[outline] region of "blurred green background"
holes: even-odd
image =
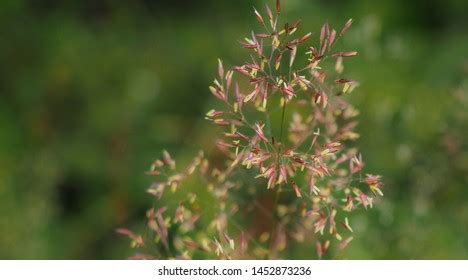
[[[178,160],[192,157],[198,149],[212,145],[212,129],[202,115],[217,103],[207,89],[216,71],[216,59],[222,56],[226,65],[242,63],[249,54],[236,43],[257,26],[252,11],[253,4],[263,11],[264,1],[183,0],[179,1],[134,0],[130,1],[95,0],[77,1],[44,0],[40,1],[1,0],[0,8],[0,259],[124,259],[132,253],[127,240],[115,234],[115,227],[141,228],[144,223],[144,213],[153,199],[144,192],[151,180],[143,173],[165,146]],[[361,85],[353,94],[352,103],[361,111],[358,144],[367,163],[366,171],[384,175],[386,199],[372,211],[361,211],[354,219],[355,239],[344,257],[354,259],[468,259],[468,119],[467,115],[468,67],[468,0],[346,0],[283,0],[283,11],[288,20],[302,19],[303,29],[318,32],[325,19],[338,30],[349,17],[356,20],[342,44],[346,50],[357,49],[361,55],[345,66],[348,76],[357,79]]]

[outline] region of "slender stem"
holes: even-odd
[[[282,108],[282,117],[281,121],[280,138],[279,137],[280,144],[277,155],[277,169],[279,173],[279,171],[281,158],[280,156],[282,144],[282,139],[284,122],[285,118],[286,100],[285,98],[284,101]],[[270,253],[271,255],[273,249],[274,243],[274,238],[276,238],[275,234],[275,230],[278,223],[278,221],[274,222],[272,222],[272,226],[270,234]],[[280,198],[281,189],[281,185],[280,184],[276,190],[275,197],[275,198],[273,206],[275,212],[278,205]],[[273,220],[274,218],[274,212],[272,214]]]
[[[274,242],[275,242],[274,238],[278,237],[276,235],[275,229],[276,230],[278,223],[278,221],[274,221],[275,219],[275,214],[274,214],[277,209],[278,204],[279,202],[281,190],[281,186],[280,184],[276,190],[275,197],[275,198],[273,206],[272,219],[272,225],[270,233],[270,243],[269,241],[270,259],[271,259],[273,251]]]
[[[282,110],[281,125],[280,132],[280,136],[279,140],[281,144],[282,143],[283,129],[285,117],[286,103],[286,99],[282,99],[284,100]]]

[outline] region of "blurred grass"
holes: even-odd
[[[164,146],[182,161],[194,155],[199,148],[212,146],[211,130],[201,116],[214,105],[207,88],[215,72],[217,57],[223,57],[226,65],[244,62],[247,53],[236,43],[256,25],[251,6],[262,7],[264,1],[178,1],[177,6],[171,1],[21,1],[5,0],[0,3],[0,62],[0,236],[0,258],[81,259],[121,259],[131,254],[127,242],[114,233],[117,226],[143,227],[144,210],[153,202],[144,190],[151,181],[143,173]],[[346,258],[403,258],[468,258],[467,130],[466,102],[457,101],[453,94],[460,87],[466,100],[468,87],[468,20],[464,13],[468,8],[466,0],[437,1],[312,1],[290,0],[283,4],[287,19],[301,18],[305,29],[317,31],[326,19],[337,28],[351,17],[356,21],[342,45],[346,48],[359,50],[360,56],[345,65],[347,74],[360,81],[361,85],[350,98],[361,112],[359,130],[362,136],[358,144],[367,163],[367,171],[384,175],[386,199],[373,211],[363,213],[354,219],[355,239],[346,254]],[[310,252],[298,252],[298,257],[306,257]]]

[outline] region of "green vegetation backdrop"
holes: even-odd
[[[111,1],[2,0],[0,7],[0,259],[122,259],[132,254],[127,240],[115,234],[115,227],[126,226],[137,229],[144,227],[144,214],[153,199],[144,192],[151,179],[143,174],[164,146],[181,162],[193,156],[198,149],[212,146],[212,127],[202,118],[215,102],[207,89],[216,70],[218,57],[223,57],[226,65],[237,64],[247,54],[237,43],[255,24],[251,6],[262,6],[264,1],[166,0]],[[468,106],[468,16],[468,2],[464,0],[378,0],[345,1],[333,0],[285,0],[283,7],[286,18],[301,18],[305,29],[316,31],[326,19],[334,26],[342,26],[349,17],[356,20],[343,43],[361,54],[346,65],[348,74],[362,84],[353,94],[352,101],[361,112],[358,144],[367,164],[367,170],[384,175],[386,199],[371,212],[363,212],[354,219],[355,239],[343,257],[354,259],[401,259],[468,258]],[[315,253],[303,252],[301,258]]]

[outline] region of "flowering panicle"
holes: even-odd
[[[300,20],[293,23],[280,23],[281,3],[276,0],[276,13],[266,4],[264,14],[254,8],[254,15],[263,30],[243,39],[240,44],[252,53],[247,62],[229,69],[218,59],[217,75],[209,89],[222,105],[207,112],[204,118],[224,130],[216,143],[226,162],[213,161],[201,151],[183,172],[177,170],[175,162],[166,150],[152,165],[147,173],[157,179],[147,190],[161,207],[148,210],[147,217],[151,234],[140,236],[126,230],[118,230],[133,240],[134,245],[152,251],[155,258],[277,258],[287,253],[289,243],[305,243],[314,246],[319,258],[327,256],[331,249],[342,250],[351,242],[353,230],[348,217],[350,212],[360,207],[371,208],[376,196],[383,196],[381,176],[367,174],[363,179],[361,173],[364,166],[361,154],[349,144],[360,136],[355,131],[357,110],[344,99],[357,87],[357,82],[342,75],[346,59],[356,56],[356,51],[334,51],[335,45],[351,26],[353,20],[348,20],[339,32],[326,23],[322,27],[314,45],[312,33],[300,33]],[[196,171],[197,183],[205,187],[190,190],[179,187]],[[331,71],[322,63],[327,60],[335,61],[335,67]],[[335,246],[333,239],[339,240]]]

